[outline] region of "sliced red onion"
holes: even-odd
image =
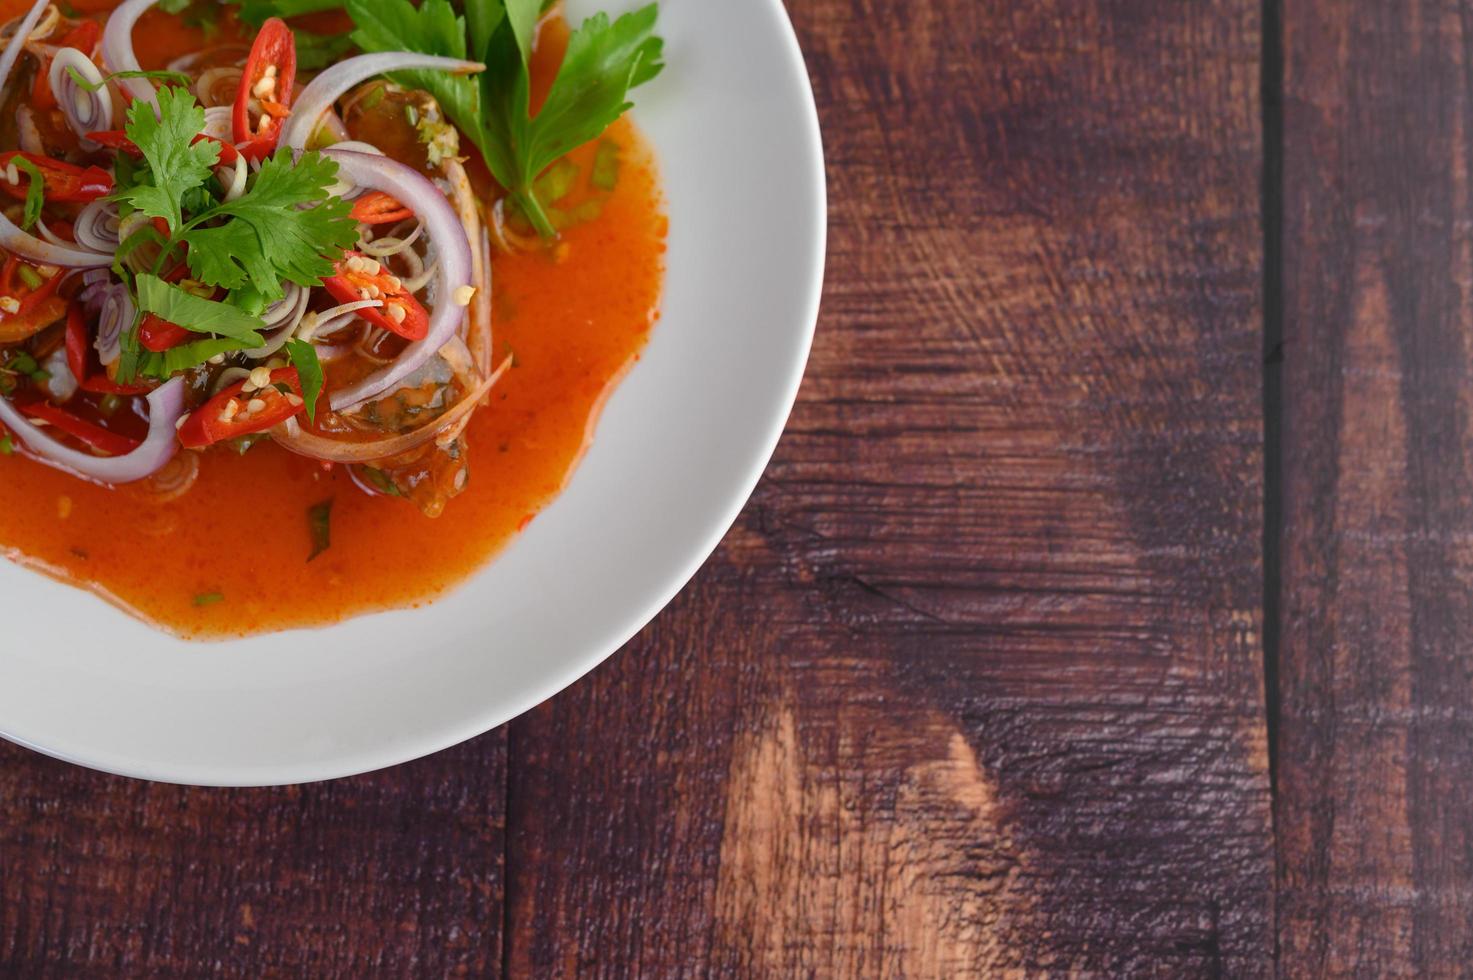
[[[456,301],[463,288],[469,288],[471,276],[470,248],[465,231],[456,213],[442,193],[419,172],[391,159],[330,148],[325,152],[355,184],[387,193],[414,211],[424,226],[427,238],[439,255],[435,294],[438,300],[432,313],[426,337],[407,346],[396,361],[359,382],[331,394],[331,409],[343,411],[383,392],[410,374],[454,336],[467,311]]]
[[[105,484],[123,484],[146,478],[161,469],[174,455],[178,447],[176,424],[184,413],[184,384],[182,378],[174,378],[146,396],[149,409],[149,430],[145,441],[133,452],[117,457],[99,457],[67,446],[48,435],[24,416],[8,399],[0,398],[0,421],[33,453],[44,463],[64,472]]]
[[[423,232],[423,226],[416,223],[414,230],[408,237],[388,236],[370,241],[365,238],[361,238],[356,249],[364,254],[380,259],[399,254],[410,248]]]
[[[330,335],[357,318],[354,314],[363,309],[383,307],[383,300],[360,300],[339,305],[323,311],[315,313],[309,325],[302,328],[300,334],[304,340],[312,340]]]
[[[233,110],[231,106],[213,106],[205,109],[205,124],[201,131],[203,134],[227,143],[233,142]]]
[[[494,373],[471,389],[451,408],[430,424],[409,433],[371,441],[336,440],[303,430],[294,417],[271,431],[272,438],[288,450],[311,458],[340,463],[367,463],[402,455],[460,427],[510,366],[509,357]]]
[[[92,286],[99,283],[105,283],[111,278],[111,271],[108,269],[89,269],[82,273],[82,281],[85,286]]]
[[[351,142],[350,134],[340,115],[335,110],[329,110],[322,118],[321,124],[314,135],[318,137],[319,145],[336,145]],[[324,132],[329,138],[329,142],[323,144],[320,137]]]
[[[461,74],[475,73],[484,69],[484,65],[475,62],[410,52],[384,52],[357,56],[338,63],[320,74],[296,97],[291,113],[282,129],[279,144],[297,150],[304,149],[317,128],[323,116],[342,95],[365,80],[384,73],[405,70],[441,70]]]
[[[101,45],[102,58],[111,72],[140,71],[141,67],[134,50],[132,33],[138,19],[159,0],[126,0],[112,12],[107,21]],[[117,84],[127,91],[134,99],[156,106],[157,96],[155,88],[148,79],[135,77],[115,80]]]
[[[86,205],[79,214],[74,226],[74,234],[78,244],[100,252],[115,251],[120,243],[119,232],[119,219],[116,204],[105,199],[98,199]],[[103,271],[102,279],[107,278],[107,272]],[[84,274],[84,283],[90,283]]]
[[[266,344],[261,347],[244,351],[247,356],[254,359],[266,358],[280,350],[295,331],[305,313],[311,291],[293,282],[285,282],[284,287],[284,296],[269,306],[262,315],[263,326],[274,331],[267,339]]]
[[[104,366],[113,364],[120,357],[120,341],[123,330],[132,324],[136,311],[127,286],[121,282],[105,287],[98,314],[97,336],[94,345]]]
[[[193,87],[193,91],[202,106],[232,108],[243,74],[242,68],[235,66],[221,66],[207,69],[200,74]]]
[[[84,149],[95,149],[98,145],[84,135],[88,133],[112,129],[113,111],[111,95],[103,84],[103,75],[89,56],[77,49],[68,47],[58,51],[52,62],[48,77],[48,81],[69,126],[80,138]],[[97,89],[91,91],[78,84],[72,74],[73,70]]]
[[[84,268],[105,266],[111,263],[111,255],[87,252],[66,246],[50,244],[28,234],[0,213],[0,247],[20,257],[41,264]],[[0,91],[4,90],[28,35],[34,28],[50,0],[38,0],[19,25],[0,58]]]

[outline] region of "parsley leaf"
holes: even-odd
[[[135,101],[129,111],[125,133],[139,148],[148,164],[147,180],[117,191],[113,196],[149,216],[164,218],[172,232],[182,225],[182,196],[207,180],[219,156],[219,145],[207,140],[191,145],[193,138],[204,128],[205,114],[192,95],[180,89],[164,88],[158,93],[158,116],[147,102]]]
[[[241,198],[214,206],[190,224],[225,216],[235,219],[215,227],[190,227],[178,237],[190,245],[187,258],[192,274],[203,282],[235,290],[249,283],[265,301],[282,296],[282,279],[311,287],[333,273],[333,264],[357,238],[356,224],[349,215],[351,203],[327,194],[337,175],[337,162],[316,152],[305,153],[294,165],[291,150],[284,148],[263,163],[248,191]]]
[[[324,374],[314,347],[308,342],[297,339],[292,339],[286,342],[286,349],[293,366],[297,369],[306,409],[310,419],[315,419],[315,410],[324,382]]]
[[[140,309],[196,333],[213,334],[239,341],[249,346],[259,346],[264,342],[258,330],[262,325],[260,318],[252,316],[234,306],[200,297],[150,274],[139,274],[135,281]]]

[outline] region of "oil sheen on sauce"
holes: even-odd
[[[632,124],[622,120],[606,133],[622,150],[618,182],[596,218],[565,230],[560,246],[550,254],[498,255],[493,263],[496,358],[516,358],[469,426],[469,487],[432,520],[402,500],[368,496],[339,468],[329,469],[263,441],[244,455],[221,449],[204,453],[198,482],[186,496],[162,505],[126,488],[99,488],[16,455],[0,458],[0,548],[9,558],[101,595],[160,628],[191,638],[218,639],[295,627],[329,625],[359,613],[428,603],[482,567],[563,488],[591,437],[603,399],[636,359],[656,319],[662,283],[666,225],[654,165]],[[157,63],[198,43],[159,22],[139,27],[141,61]],[[311,562],[310,508],[332,500],[331,547]],[[586,176],[595,150],[590,145],[572,155]],[[0,17],[18,4],[3,0]]]

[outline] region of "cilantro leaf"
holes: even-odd
[[[293,366],[297,369],[302,391],[302,395],[309,418],[315,419],[315,409],[324,384],[324,374],[314,347],[308,342],[298,339],[291,339],[286,342],[286,350]]]
[[[262,325],[260,318],[252,316],[233,306],[200,297],[150,274],[139,274],[135,281],[139,307],[142,311],[155,314],[167,321],[196,333],[221,335],[243,343],[247,346],[259,346],[264,342],[258,330]]]
[[[192,95],[180,89],[164,88],[159,91],[157,117],[152,106],[142,101],[134,102],[129,111],[125,133],[139,148],[148,164],[147,181],[117,191],[113,196],[149,216],[163,218],[173,232],[182,224],[181,200],[185,193],[199,186],[208,178],[219,157],[219,145],[207,140],[191,145],[191,140],[204,128],[205,114]]]
[[[192,227],[178,237],[190,244],[187,259],[192,273],[203,282],[234,290],[248,283],[267,301],[282,296],[281,280],[314,287],[333,272],[333,264],[357,238],[356,224],[349,215],[351,203],[327,194],[337,175],[337,162],[316,152],[305,153],[294,165],[291,150],[284,148],[263,163],[248,191],[240,198],[213,207],[196,221],[227,217],[235,219],[215,227]]]

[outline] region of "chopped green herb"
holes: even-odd
[[[255,445],[269,438],[269,433],[254,433],[238,437],[232,440],[230,444],[234,447],[238,454],[243,456]]]
[[[374,488],[385,495],[397,497],[402,496],[401,492],[386,472],[374,467],[361,465],[356,469]]]
[[[324,382],[324,374],[313,345],[300,339],[292,339],[287,342],[286,349],[293,365],[297,370],[302,389],[302,394],[310,420],[315,418],[315,410]]]
[[[613,191],[617,185],[620,163],[619,146],[610,140],[602,140],[597,149],[590,179],[593,186],[604,191]]]
[[[118,394],[106,394],[98,403],[98,412],[105,417],[112,417],[123,407],[123,400]]]
[[[0,436],[0,456],[11,456],[14,452],[14,444],[8,432]]]
[[[19,264],[16,270],[19,277],[22,281],[29,289],[34,290],[39,289],[44,281],[38,272],[31,266],[27,264]]]
[[[534,190],[538,198],[545,203],[553,203],[568,195],[574,187],[579,171],[578,166],[565,158],[557,160],[534,184]]]
[[[74,67],[67,66],[66,70],[78,87],[90,93],[101,91],[108,82],[119,79],[142,78],[158,81],[167,85],[189,86],[191,81],[188,75],[180,72],[161,70],[146,71],[142,70],[131,70],[115,72],[104,75],[99,82],[91,82]]]
[[[308,519],[312,542],[312,550],[307,560],[311,561],[330,548],[331,543],[330,524],[333,499],[329,499],[311,507],[308,512]]]
[[[38,166],[23,156],[17,155],[11,159],[12,164],[29,176],[24,208],[24,214],[21,224],[22,228],[28,230],[34,226],[39,219],[43,208],[45,187],[43,174]]]
[[[44,369],[38,369],[32,372],[28,375],[34,384],[41,385],[45,385],[51,378],[51,373]]]
[[[219,592],[210,592],[197,594],[193,598],[194,607],[205,607],[221,603],[223,602],[225,597]]]

